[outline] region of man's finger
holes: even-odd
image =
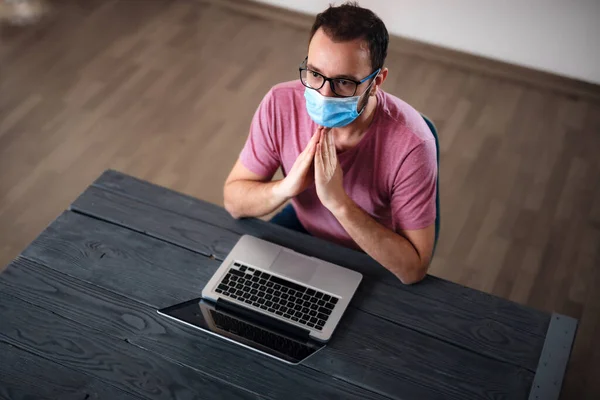
[[[337,157],[334,139],[333,134],[330,130],[329,135],[329,151],[330,163],[331,167],[335,169],[337,161]]]

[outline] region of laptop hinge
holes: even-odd
[[[282,321],[264,314],[238,305],[222,298],[218,298],[216,304],[216,309],[220,311],[227,311],[237,315],[255,323],[289,335],[304,340],[309,340],[310,331]]]

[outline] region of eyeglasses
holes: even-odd
[[[325,82],[329,82],[331,89],[337,96],[344,97],[351,97],[355,95],[359,85],[376,76],[380,72],[380,68],[375,71],[370,75],[359,81],[346,78],[329,78],[315,71],[311,70],[306,67],[307,57],[306,57],[299,67],[300,79],[303,85],[308,88],[313,89],[318,91],[324,86]]]

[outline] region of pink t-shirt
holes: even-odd
[[[409,105],[396,97],[379,90],[377,96],[377,105],[371,126],[356,146],[337,155],[344,174],[344,188],[351,199],[377,221],[393,231],[421,229],[434,224],[436,212],[435,202],[437,169],[435,139],[421,115]],[[241,163],[252,172],[270,179],[281,165],[285,177],[298,156],[305,148],[317,128],[306,111],[303,86],[299,80],[276,85],[264,97],[253,118],[248,139],[240,155]],[[298,218],[307,231],[316,236],[353,248],[359,248],[334,216],[321,204],[314,185],[291,200]]]

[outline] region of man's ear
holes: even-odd
[[[387,68],[383,68],[379,73],[375,79],[375,82],[371,90],[371,94],[370,95],[372,96],[376,95],[380,87],[386,79],[388,74],[388,70]]]

